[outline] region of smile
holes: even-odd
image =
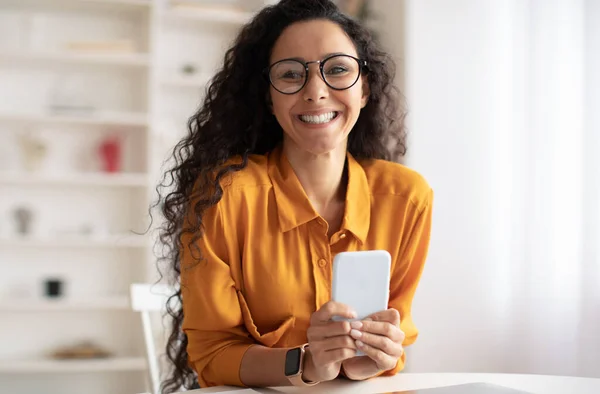
[[[335,119],[340,113],[336,111],[330,112],[318,115],[299,115],[298,117],[302,122],[312,124],[323,124],[328,123]]]

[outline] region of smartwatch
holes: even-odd
[[[302,379],[304,366],[304,362],[306,351],[308,344],[305,344],[301,346],[287,350],[285,361],[285,375],[293,386],[314,386],[320,382],[308,382]]]

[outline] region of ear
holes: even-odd
[[[370,94],[370,87],[368,82],[368,78],[364,77],[362,79],[362,91],[361,104],[361,108],[363,108],[367,105]]]

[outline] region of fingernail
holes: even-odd
[[[362,328],[363,325],[362,322],[358,321],[354,321],[350,323],[352,329],[358,329]]]
[[[354,311],[350,311],[349,314],[350,318],[357,318],[357,313]]]
[[[364,343],[362,341],[358,340],[354,342],[356,343],[356,344],[358,348],[364,347]]]
[[[353,329],[350,331],[350,335],[354,338],[360,338],[362,335],[363,334],[359,331],[355,329]]]

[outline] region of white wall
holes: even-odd
[[[501,268],[476,276],[472,275],[480,264],[489,264],[494,252],[502,254],[502,243],[509,242],[505,237],[482,229],[497,221],[503,222],[501,206],[496,212],[491,205],[503,191],[497,189],[491,178],[499,171],[494,161],[489,161],[495,141],[494,132],[502,132],[502,115],[511,112],[503,105],[504,98],[511,93],[500,70],[507,62],[509,41],[498,24],[498,13],[506,12],[498,2],[463,0],[450,2],[426,1],[407,1],[406,93],[410,110],[408,122],[411,138],[408,163],[426,177],[435,190],[434,221],[430,255],[422,283],[415,301],[414,314],[421,331],[418,345],[411,349],[410,371],[502,371],[505,351],[504,327],[496,325],[490,317],[502,306],[504,286],[511,278]],[[510,149],[505,160],[510,163]]]
[[[600,179],[600,161],[599,157],[600,145],[600,2],[596,0],[586,0],[586,21],[585,26],[587,39],[586,48],[586,78],[587,86],[586,105],[587,115],[586,119],[589,144],[587,143],[585,168],[590,178]],[[584,278],[587,299],[592,300],[600,300],[600,239],[593,234],[600,234],[600,188],[597,184],[586,185],[587,200],[586,204],[589,208],[589,217],[597,219],[587,221],[587,228],[589,235],[585,241],[585,253],[589,256],[586,262],[590,272],[596,273]],[[584,339],[581,343],[581,370],[587,375],[597,374],[600,369],[600,348],[594,353],[588,351],[588,343],[594,341],[600,347],[598,336],[600,329],[600,302],[589,301],[585,304],[582,312],[583,316],[596,316],[598,324],[594,325],[586,325],[581,329]]]
[[[422,336],[409,353],[408,371],[479,371],[566,374],[596,376],[600,373],[597,334],[600,330],[598,299],[598,196],[598,93],[598,27],[600,19],[598,2],[564,1],[547,1],[407,0],[406,5],[406,58],[405,89],[409,106],[408,126],[411,140],[407,164],[424,174],[435,190],[434,218],[430,255],[413,309]],[[591,214],[593,219],[584,223],[583,216]],[[587,91],[587,108],[583,103]]]

